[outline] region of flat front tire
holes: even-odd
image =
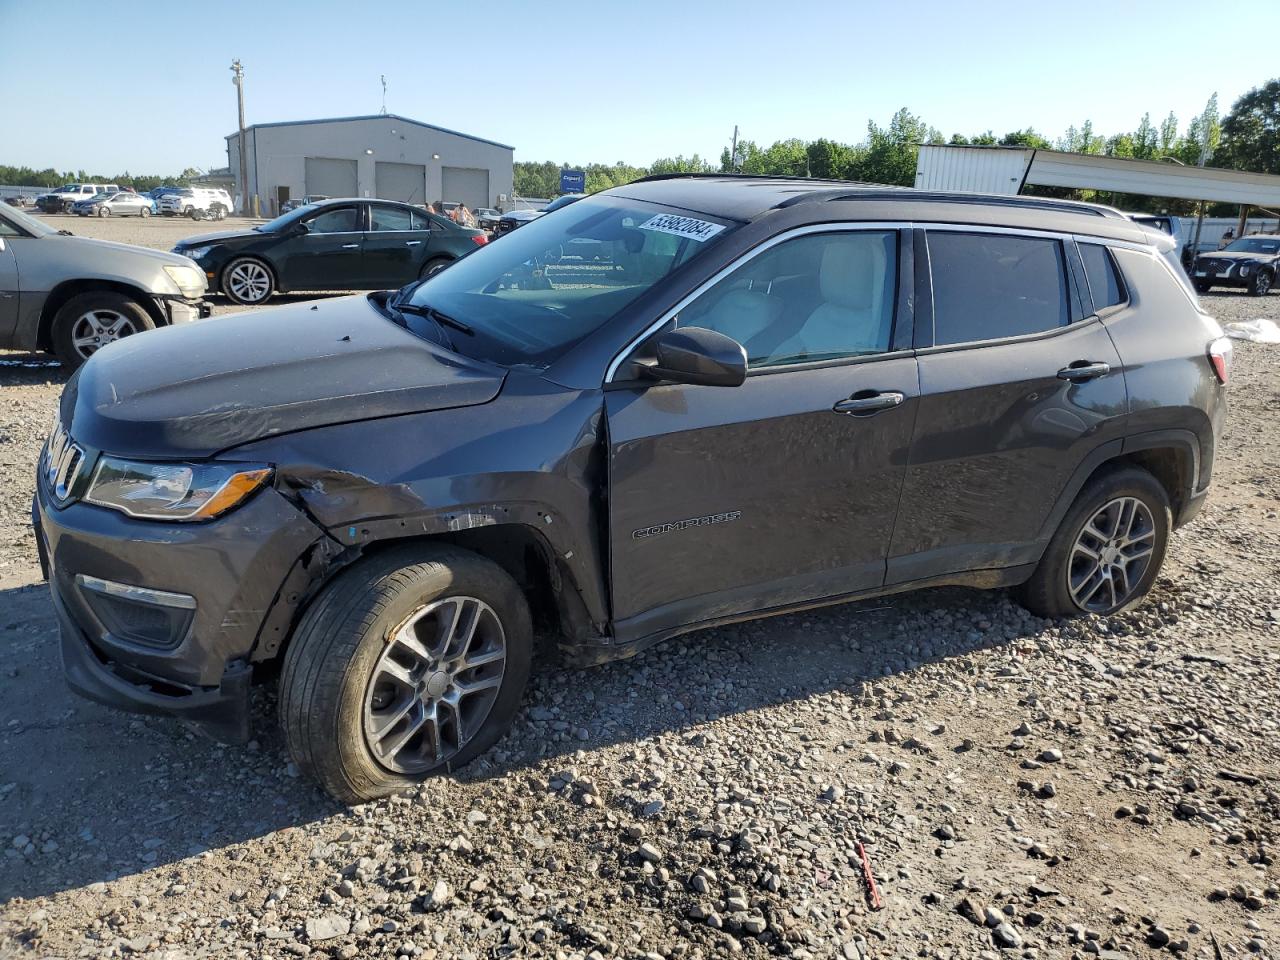
[[[1093,614],[1106,616],[1127,611],[1141,602],[1153,585],[1163,563],[1172,524],[1170,501],[1162,485],[1148,472],[1132,466],[1106,470],[1087,482],[1057,529],[1030,580],[1019,589],[1019,601],[1036,615],[1054,618]]]
[[[1273,285],[1273,278],[1271,273],[1266,270],[1258,270],[1250,280],[1249,289],[1250,294],[1254,296],[1264,296],[1269,293]]]
[[[377,554],[347,569],[321,591],[301,620],[284,657],[280,682],[279,713],[285,739],[294,762],[338,800],[355,804],[402,790],[435,774],[458,769],[488,749],[506,732],[518,708],[529,673],[533,642],[529,608],[517,584],[504,570],[485,558],[454,547],[413,545]]]

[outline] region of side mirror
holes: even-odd
[[[297,234],[302,235],[308,234],[310,230],[309,224],[303,221],[298,221],[295,225],[294,229]]]
[[[655,379],[687,384],[730,387],[741,385],[746,378],[747,359],[744,347],[728,336],[706,328],[686,327],[674,329],[660,335],[655,344],[656,363],[641,365],[643,375]]]

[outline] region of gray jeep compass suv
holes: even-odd
[[[1174,241],[1104,208],[1028,198],[935,194],[807,180],[682,176],[650,178],[575,202],[403,290],[298,305],[130,338],[98,351],[68,384],[41,463],[34,519],[61,627],[65,671],[73,689],[108,704],[188,718],[229,739],[248,735],[247,686],[258,667],[278,663],[280,721],[296,763],[344,801],[374,797],[467,762],[499,739],[517,710],[529,671],[534,618],[554,629],[572,660],[590,664],[630,655],[666,637],[715,624],[938,584],[1015,588],[1030,610],[1047,617],[1116,613],[1142,600],[1157,576],[1172,530],[1197,515],[1208,491],[1231,351],[1170,254]]]

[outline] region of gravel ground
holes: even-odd
[[[1142,609],[1111,621],[1043,622],[1012,604],[1004,593],[942,589],[709,631],[664,644],[631,661],[582,672],[540,662],[513,735],[458,776],[435,779],[413,794],[343,810],[298,777],[282,752],[269,685],[254,694],[258,739],[244,747],[217,746],[166,719],[131,717],[71,697],[60,680],[55,628],[27,526],[35,460],[64,377],[40,359],[0,353],[0,704],[0,956],[217,958],[323,956],[507,957],[998,957],[1280,956],[1280,428],[1279,347],[1237,344],[1231,411],[1205,515],[1175,536],[1162,579]],[[81,220],[72,230],[161,245],[209,225]],[[1211,294],[1205,301],[1221,319],[1280,318],[1280,300]],[[870,905],[858,844],[863,844],[884,908]]]

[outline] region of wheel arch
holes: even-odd
[[[86,293],[98,291],[111,291],[131,298],[144,308],[158,327],[169,325],[164,311],[151,294],[140,287],[120,281],[103,279],[73,279],[59,284],[48,294],[41,308],[37,337],[37,349],[47,351],[52,349],[52,331],[54,319],[63,306],[73,297]]]
[[[1169,498],[1175,523],[1198,489],[1200,466],[1200,446],[1195,433],[1189,430],[1162,430],[1111,441],[1094,450],[1075,471],[1043,525],[1037,541],[1046,545],[1085,485],[1102,473],[1129,466],[1145,470],[1159,482]]]
[[[321,564],[314,550],[296,565],[290,579],[300,575],[308,580],[304,590],[295,592],[287,580],[265,620],[249,659],[258,662],[269,661],[282,662],[297,625],[315,598],[337,577],[354,565],[386,552],[411,547],[449,546],[468,551],[494,563],[511,576],[525,597],[536,624],[571,640],[583,641],[597,634],[573,573],[559,557],[543,533],[527,523],[511,522],[454,531],[443,531],[407,536],[387,536],[342,550],[325,550]]]

